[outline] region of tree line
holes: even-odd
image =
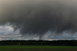
[[[42,45],[55,46],[77,46],[77,40],[62,40],[50,41],[38,40],[3,40],[5,41],[0,41],[0,45]]]

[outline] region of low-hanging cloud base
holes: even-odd
[[[4,25],[4,24],[9,22],[12,26],[14,29],[15,30],[19,29],[20,30],[20,34],[23,36],[28,34],[31,35],[39,35],[44,36],[44,33],[45,35],[48,31],[53,32],[57,35],[61,34],[60,35],[64,32],[70,32],[70,36],[71,34],[75,34],[77,31],[77,10],[75,2],[77,1],[75,1],[67,0],[63,1],[65,0],[53,0],[55,1],[51,0],[52,1],[48,0],[49,1],[41,0],[35,0],[37,1],[33,0],[32,1],[28,0],[24,0],[26,1],[22,0],[23,1],[18,0],[14,1],[10,0],[5,1],[5,0],[0,2],[2,2],[0,5],[1,9],[0,7],[0,25]],[[72,2],[71,4],[69,3]]]

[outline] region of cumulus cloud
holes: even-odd
[[[0,26],[0,40],[7,40],[12,39],[10,40],[17,39],[21,38],[21,36],[19,30],[14,31],[14,29],[11,25],[7,23],[8,24],[6,24],[2,26]]]

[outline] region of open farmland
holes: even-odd
[[[77,51],[77,46],[0,46],[0,51]]]
[[[47,41],[37,40],[39,41],[31,40],[27,40],[29,41],[23,40],[18,40],[20,41],[16,40],[9,40],[5,41],[0,41],[0,51],[77,51],[77,41],[75,40],[65,40],[51,41]]]

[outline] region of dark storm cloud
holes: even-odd
[[[18,2],[14,4],[12,3],[13,4],[9,3],[8,5],[2,5],[5,7],[2,7],[2,11],[0,11],[0,25],[4,24],[5,23],[10,22],[13,26],[15,29],[20,29],[20,33],[21,31],[22,35],[27,34],[40,34],[40,35],[44,34],[49,31],[57,32],[56,33],[56,34],[61,33],[65,31],[70,31],[71,33],[75,32],[73,33],[77,32],[77,9],[72,6],[73,5],[65,4],[67,3],[59,0],[57,1],[58,0],[53,1],[49,1],[49,0],[48,1],[42,0],[43,1],[39,0],[41,1],[35,0],[37,1],[33,0],[31,1]]]

